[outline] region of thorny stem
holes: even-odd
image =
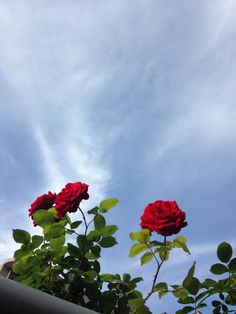
[[[156,257],[155,253],[153,251],[149,246],[149,248],[153,254],[155,259],[157,262],[157,269],[155,274],[154,277],[153,283],[150,291],[147,295],[144,300],[144,304],[137,308],[136,311],[138,311],[143,306],[153,293],[154,292],[153,288],[154,289],[158,275],[160,271],[161,267],[165,260],[166,256],[166,236],[164,236],[164,241],[165,253],[163,259],[159,262],[157,258]]]

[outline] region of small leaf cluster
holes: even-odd
[[[157,292],[160,299],[169,292],[167,282],[162,282],[156,283],[158,274],[164,262],[168,260],[170,255],[170,251],[175,248],[179,248],[183,249],[186,253],[191,254],[186,244],[187,240],[182,235],[178,235],[173,241],[167,241],[165,236],[163,241],[151,240],[151,233],[149,229],[143,229],[138,232],[132,232],[130,235],[130,239],[137,242],[132,246],[130,250],[129,257],[134,257],[141,253],[142,253],[140,259],[141,265],[145,265],[155,259],[157,266],[157,270],[153,282],[152,287],[147,297],[143,298],[139,298],[139,305],[138,309],[142,311],[144,310],[144,305],[147,300],[153,293]],[[173,292],[178,295],[182,295],[184,293],[189,293],[184,291],[186,289],[177,289]]]
[[[232,258],[233,252],[231,245],[226,242],[222,242],[217,249],[217,256],[220,262],[213,264],[210,268],[210,272],[217,276],[221,276],[219,280],[208,278],[201,282],[199,279],[194,276],[195,270],[195,262],[190,268],[186,277],[183,281],[181,285],[171,285],[175,289],[172,293],[177,298],[179,303],[185,305],[182,309],[177,311],[176,314],[194,313],[200,309],[210,305],[205,302],[209,298],[213,299],[210,304],[213,306],[212,313],[216,314],[225,313],[236,312],[232,307],[236,305],[236,258]],[[222,276],[226,274],[226,277]]]
[[[166,237],[164,237],[164,241],[151,240],[151,231],[147,229],[143,229],[138,232],[134,232],[130,233],[130,237],[132,241],[137,241],[131,248],[129,253],[129,257],[134,257],[141,253],[145,252],[140,259],[142,265],[149,263],[153,258],[157,258],[157,254],[161,262],[168,260],[170,255],[170,251],[175,248],[179,248],[183,249],[186,253],[191,254],[186,244],[187,241],[185,237],[179,234],[173,241],[166,241]]]

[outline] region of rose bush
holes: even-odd
[[[50,192],[39,197],[30,205],[29,214],[34,220],[34,224],[42,228],[43,235],[31,235],[26,231],[18,229],[13,230],[13,239],[22,246],[14,254],[15,261],[13,268],[17,281],[21,283],[46,292],[69,301],[83,306],[103,314],[147,314],[151,313],[146,303],[153,294],[157,294],[161,298],[167,294],[172,294],[177,300],[181,307],[176,314],[195,313],[208,305],[204,300],[211,299],[212,313],[224,313],[235,312],[232,307],[236,305],[236,258],[232,257],[233,252],[230,243],[222,242],[217,249],[218,262],[211,266],[210,271],[214,276],[221,276],[219,280],[211,278],[200,281],[195,275],[195,262],[190,268],[184,280],[176,285],[158,281],[158,276],[163,265],[169,258],[174,250],[181,249],[188,254],[190,254],[185,236],[177,235],[174,239],[168,238],[172,235],[177,233],[187,225],[184,212],[180,209],[175,201],[158,201],[147,205],[141,218],[141,230],[130,233],[130,239],[135,242],[130,248],[129,257],[133,258],[141,254],[140,261],[142,266],[153,261],[155,271],[149,292],[145,295],[137,289],[138,283],[144,279],[142,277],[132,278],[128,272],[122,275],[102,273],[100,263],[102,251],[117,244],[114,235],[119,228],[115,225],[108,225],[104,216],[112,208],[118,204],[118,200],[113,198],[102,201],[99,205],[84,213],[80,206],[82,201],[89,198],[88,185],[80,182],[69,183],[57,195]],[[77,208],[82,219],[72,222],[68,213],[77,211]]]

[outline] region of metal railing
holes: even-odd
[[[98,314],[98,313],[66,301],[43,292],[26,286],[19,283],[13,280],[5,278],[0,276],[0,314],[12,314],[16,313],[29,314]]]

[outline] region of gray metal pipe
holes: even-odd
[[[98,313],[85,308],[66,301],[35,289],[28,287],[17,282],[0,276],[0,314],[14,314],[18,313],[27,314],[98,314]]]

